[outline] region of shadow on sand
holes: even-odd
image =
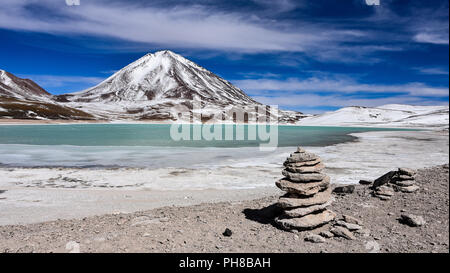
[[[263,224],[270,224],[273,226],[278,228],[278,226],[275,222],[274,219],[282,213],[282,210],[275,204],[271,204],[273,205],[259,209],[250,209],[248,208],[243,210],[243,212],[246,218],[247,219]]]

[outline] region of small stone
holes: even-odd
[[[335,236],[344,238],[350,240],[356,239],[355,238],[351,232],[347,229],[341,226],[336,226],[330,230]]]
[[[309,242],[316,243],[323,243],[327,240],[321,236],[316,234],[310,233],[309,233],[305,235],[304,240]]]
[[[376,179],[373,184],[373,188],[376,188],[382,185],[389,183],[392,179],[397,173],[396,171],[391,171]]]
[[[330,184],[330,178],[327,176],[324,180],[316,182],[306,183],[297,183],[289,181],[290,180],[282,179],[280,180],[275,183],[277,187],[286,192],[291,193],[292,193],[304,196],[308,196],[315,195],[315,194],[328,188]]]
[[[374,181],[372,180],[367,180],[363,179],[359,181],[359,184],[364,185],[369,185],[373,184]]]
[[[370,230],[368,229],[359,229],[361,230],[357,230],[353,232],[364,237],[369,237],[370,235]]]
[[[288,162],[302,162],[315,160],[320,159],[317,155],[310,153],[304,152],[306,153],[294,153],[289,157],[287,159]]]
[[[415,183],[415,181],[413,180],[394,180],[393,183],[398,186],[405,187],[413,186]]]
[[[359,230],[363,228],[360,225],[356,224],[347,223],[347,222],[339,220],[339,221],[336,222],[336,225],[344,227],[351,231]]]
[[[380,246],[378,242],[374,241],[368,241],[365,245],[365,247],[369,254],[370,253],[378,253],[380,250]]]
[[[393,180],[407,181],[408,180],[415,180],[414,177],[406,175],[398,175],[394,177]]]
[[[335,193],[344,194],[349,194],[353,193],[355,189],[355,185],[347,185],[345,186],[339,186],[335,188],[334,188],[333,192]]]
[[[306,153],[306,150],[301,147],[297,147],[297,149],[296,153]]]
[[[315,205],[307,207],[302,207],[284,211],[284,215],[289,218],[303,217],[303,216],[319,211],[321,211],[330,206],[333,201],[334,200],[329,200],[329,201],[323,204],[319,205]]]
[[[224,236],[228,237],[232,236],[233,232],[228,228],[227,227],[223,233]]]
[[[278,224],[283,228],[287,230],[293,229],[302,230],[306,230],[315,228],[321,226],[330,222],[335,219],[336,215],[333,211],[325,210],[323,212],[316,214],[310,214],[300,218],[276,218],[275,221]]]
[[[327,176],[326,174],[320,173],[296,173],[290,172],[286,170],[283,170],[282,173],[286,178],[294,182],[307,183],[309,182],[320,181],[324,180]]]
[[[71,241],[67,243],[65,247],[66,250],[70,252],[68,253],[80,253],[80,244],[74,241]]]
[[[362,222],[356,218],[348,215],[343,215],[343,220],[348,223],[353,224],[362,225]]]
[[[412,227],[418,227],[423,225],[426,223],[422,216],[418,216],[410,214],[402,214],[400,220],[400,222],[408,225]]]
[[[221,234],[226,237],[229,237],[234,234],[233,233],[231,230],[232,229],[226,228],[224,232]]]
[[[375,193],[375,197],[379,198],[380,200],[387,201],[391,199],[391,197],[382,195],[376,195]]]
[[[405,193],[413,193],[420,189],[418,186],[414,185],[413,186],[403,187],[398,186],[397,189],[398,190]]]
[[[325,169],[325,165],[321,163],[320,163],[313,166],[304,166],[300,167],[292,166],[286,166],[286,170],[290,172],[297,173],[318,173]]]
[[[334,234],[329,231],[324,231],[320,232],[320,235],[325,238],[330,238],[334,237]]]
[[[302,162],[291,162],[287,160],[285,161],[283,165],[286,167],[295,167],[312,166],[316,165],[322,162],[321,161],[320,159],[316,159],[314,160]]]
[[[375,192],[378,195],[390,196],[389,197],[394,195],[394,194],[393,190],[389,187],[385,186],[381,186],[377,188],[376,187]]]
[[[413,170],[408,168],[399,168],[398,171],[401,174],[412,176],[413,176],[417,173]]]
[[[331,197],[331,188],[328,188],[328,189],[322,192],[320,192],[313,196],[308,198],[300,198],[297,196],[290,194],[289,195],[280,197],[278,204],[281,208],[289,209],[290,208],[307,207],[315,205],[320,205],[328,202]]]

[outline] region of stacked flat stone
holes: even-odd
[[[398,191],[409,193],[412,193],[418,190],[419,188],[415,183],[415,171],[410,169],[404,168],[399,168],[395,175],[394,175],[390,181],[390,183],[394,185],[393,188]]]
[[[330,183],[330,177],[322,172],[325,167],[321,160],[317,155],[310,153],[299,147],[295,153],[291,154],[284,163],[285,168],[282,173],[285,177],[275,183],[279,188],[287,193],[279,199],[278,206],[283,209],[283,214],[275,219],[276,223],[286,230],[309,230],[323,225],[335,219],[336,214],[326,208],[332,203]]]
[[[373,195],[378,198],[384,200],[389,200],[394,195],[394,191],[399,191],[408,193],[412,193],[418,190],[419,188],[415,183],[415,171],[410,169],[404,168],[400,168],[396,171],[391,171],[382,176],[374,181],[373,186]]]

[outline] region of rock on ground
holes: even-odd
[[[355,238],[351,232],[347,229],[344,227],[340,226],[336,226],[330,230],[335,236],[344,238],[348,240],[351,240],[355,239]]]
[[[401,217],[400,221],[412,227],[418,227],[423,225],[426,223],[422,216],[418,216],[410,214],[402,214]]]
[[[324,243],[326,241],[325,238],[319,235],[311,233],[307,233],[304,238],[304,240],[309,242],[316,243]]]

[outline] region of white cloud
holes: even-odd
[[[39,1],[27,0],[14,1],[6,0],[0,11],[0,27],[10,29],[54,33],[85,34],[108,36],[129,41],[155,44],[165,46],[191,48],[224,49],[240,51],[258,52],[269,51],[303,51],[317,43],[330,39],[323,35],[315,35],[310,28],[305,26],[305,31],[298,31],[282,30],[263,21],[250,18],[241,14],[219,12],[206,9],[199,6],[165,8],[145,7],[134,4],[108,4],[104,2],[84,2],[79,6],[55,5],[54,1],[45,0]],[[36,17],[28,13],[27,8],[28,3],[39,3],[61,16]]]
[[[252,1],[260,5],[264,6],[272,12],[281,12],[279,13],[290,11],[300,6],[304,5],[303,1],[297,0],[298,1],[286,0],[275,0],[277,1],[271,0],[254,0]]]
[[[318,92],[333,92],[350,94],[355,93],[403,93],[415,96],[429,96],[444,97],[448,96],[448,87],[433,87],[420,83],[415,82],[411,83],[396,85],[367,84],[357,82],[347,77],[322,78],[314,77],[305,79],[291,78],[284,80],[259,78],[261,79],[253,79],[237,80],[233,81],[234,84],[243,90],[256,92],[267,91],[295,91]]]
[[[414,36],[414,40],[417,42],[422,43],[427,43],[444,45],[448,45],[449,43],[449,38],[447,33],[447,35],[444,33],[419,33]]]
[[[274,97],[272,96],[251,96],[256,100],[262,103],[270,105],[278,105],[282,107],[287,107],[300,109],[305,108],[330,107],[362,106],[371,107],[375,107],[388,104],[399,104],[422,105],[448,105],[448,102],[424,99],[420,97],[406,96],[398,96],[383,98],[364,99],[332,95],[323,96],[314,94],[286,94],[288,95]]]
[[[421,74],[430,75],[449,75],[448,67],[447,69],[439,67],[418,67],[413,69],[417,71]]]
[[[76,84],[95,85],[99,83],[105,79],[103,78],[96,77],[74,76],[65,76],[45,75],[17,75],[22,78],[27,78],[32,80],[38,84],[47,88],[63,87],[69,84]]]
[[[61,6],[50,0],[3,0],[0,12],[0,28],[56,34],[88,35],[114,38],[143,44],[143,48],[153,45],[177,49],[203,49],[243,53],[278,52],[300,52],[324,61],[329,60],[341,62],[373,62],[378,60],[368,57],[372,52],[391,50],[402,50],[399,48],[367,45],[361,46],[344,46],[343,43],[359,43],[370,36],[364,31],[340,27],[329,22],[314,23],[306,21],[291,23],[254,16],[250,13],[229,12],[214,10],[209,7],[197,5],[186,6],[156,7],[134,3],[122,3],[103,1],[88,2],[84,0],[80,6],[66,6],[61,0]],[[298,6],[301,2],[286,0],[278,1],[254,0],[277,12],[288,11]],[[40,16],[27,10],[29,4],[39,5],[57,16]],[[371,41],[380,42],[371,37]]]

